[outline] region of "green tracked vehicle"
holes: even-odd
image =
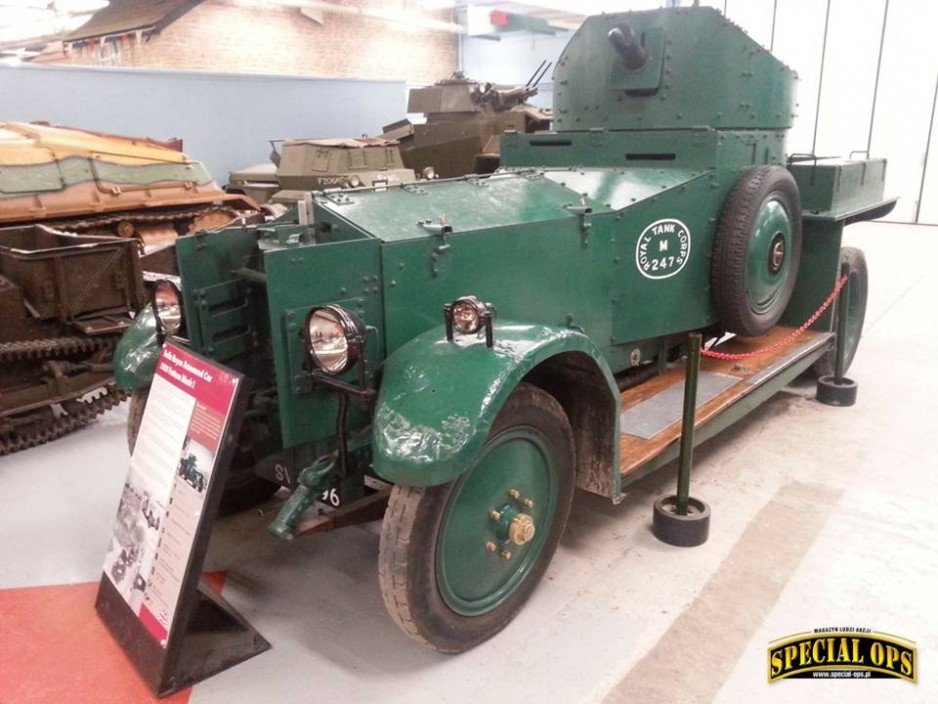
[[[492,175],[315,194],[300,210],[267,225],[198,233],[176,244],[180,280],[159,285],[153,305],[122,338],[116,353],[116,380],[135,395],[129,436],[139,421],[161,340],[169,338],[251,377],[253,392],[225,497],[231,507],[263,499],[281,485],[291,492],[268,530],[284,539],[384,516],[379,561],[381,589],[390,614],[408,635],[443,652],[463,651],[494,635],[512,619],[542,576],[561,536],[576,486],[619,503],[633,481],[676,457],[681,426],[680,393],[689,333],[702,333],[709,353],[701,366],[695,441],[710,437],[766,400],[798,375],[829,362],[835,346],[852,358],[862,326],[867,271],[859,251],[840,252],[844,225],[889,213],[895,201],[883,197],[883,160],[788,160],[784,149],[794,101],[795,74],[712,8],[681,8],[590,17],[572,37],[555,70],[554,132],[502,136],[502,170]],[[847,284],[850,294],[830,308],[834,287]],[[319,512],[324,499],[338,509]]]

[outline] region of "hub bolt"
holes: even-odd
[[[528,498],[525,498],[523,502],[524,506],[529,509],[533,507],[534,503],[532,499]]]
[[[488,541],[485,546],[487,551],[490,552],[494,552],[497,550],[497,546],[495,542],[491,541]]]
[[[508,492],[509,497],[514,500],[518,499],[520,496],[520,492],[516,489],[510,489]]]
[[[489,511],[489,515],[490,519],[494,521],[499,521],[501,518],[501,514],[498,510],[493,509]]]
[[[536,531],[534,522],[532,517],[528,514],[518,513],[512,520],[509,526],[509,539],[517,545],[522,545],[530,541],[534,536]]]
[[[505,560],[507,560],[511,558],[511,552],[507,550],[502,550],[500,554],[500,557]]]

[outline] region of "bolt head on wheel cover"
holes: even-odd
[[[689,497],[687,514],[682,516],[677,513],[677,497],[672,495],[661,498],[654,503],[653,512],[653,532],[658,539],[671,545],[682,547],[692,547],[700,545],[706,542],[709,536],[710,514],[710,507],[701,500]]]
[[[461,477],[442,516],[436,553],[439,593],[448,607],[462,616],[478,616],[498,607],[522,584],[539,556],[549,532],[559,493],[559,481],[553,456],[545,438],[533,428],[515,427],[491,440],[474,465]],[[490,518],[492,507],[501,508],[508,501],[512,502],[511,510],[516,512],[505,531],[503,524]],[[522,502],[505,499],[511,487],[519,488],[522,496],[533,498],[533,507],[527,508]],[[500,557],[485,546],[492,541],[505,546],[510,557]]]

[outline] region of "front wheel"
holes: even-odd
[[[574,489],[574,459],[572,431],[563,409],[551,395],[524,382],[515,389],[499,413],[479,455],[461,477],[442,486],[393,488],[382,528],[379,558],[379,577],[382,594],[390,615],[410,637],[441,652],[463,652],[495,635],[510,622],[533,591],[548,566],[566,524]]]

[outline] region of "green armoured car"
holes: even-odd
[[[382,517],[379,578],[389,613],[408,635],[443,652],[463,651],[494,635],[512,619],[542,576],[564,530],[575,486],[619,503],[629,483],[676,457],[681,424],[680,395],[689,332],[703,334],[709,353],[701,368],[697,441],[706,439],[759,404],[799,374],[831,358],[835,317],[847,362],[857,347],[865,302],[866,270],[860,252],[840,249],[844,225],[888,213],[895,201],[883,198],[884,161],[786,160],[785,138],[792,121],[794,73],[711,8],[680,8],[590,17],[572,37],[555,71],[555,132],[502,135],[502,171],[486,176],[316,193],[277,222],[186,236],[176,246],[180,279],[158,284],[152,308],[140,315],[117,348],[115,374],[122,387],[134,391],[130,438],[140,418],[161,340],[169,338],[250,377],[253,389],[225,494],[231,507],[263,499],[281,485],[291,492],[268,530],[284,539]],[[825,306],[836,286],[850,286],[835,310]]]

